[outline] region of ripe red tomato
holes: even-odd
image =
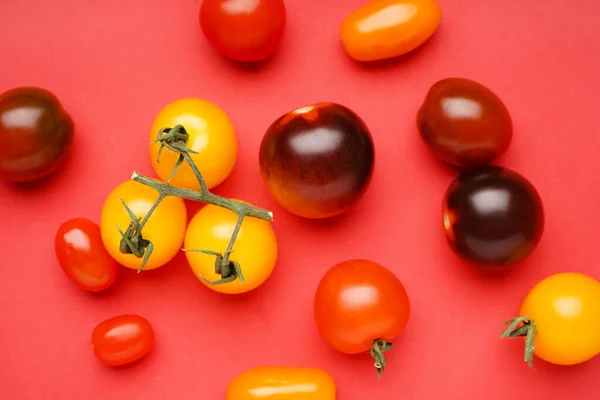
[[[217,51],[226,56],[237,61],[248,62],[260,61],[265,59],[273,53],[278,48],[284,32],[286,23],[286,12],[283,0],[204,0],[200,9],[200,25],[207,39]]]
[[[72,119],[62,106],[59,100],[50,92],[44,89],[32,87],[19,87],[0,94],[0,178],[16,182],[32,181],[47,175],[57,169],[63,162],[72,143],[74,126]]]
[[[366,260],[351,260],[337,264],[326,273],[319,284],[316,292],[314,306],[314,315],[317,327],[322,337],[336,350],[348,354],[356,354],[370,351],[376,361],[375,365],[379,376],[386,366],[382,353],[391,348],[391,343],[401,332],[407,324],[410,314],[410,302],[404,286],[392,272],[377,263]]]
[[[87,218],[74,218],[63,223],[57,231],[55,239],[55,251],[58,262],[66,275],[78,286],[84,290],[94,292],[105,290],[113,284],[118,277],[119,266],[105,249],[102,241],[99,226]]]
[[[133,362],[145,356],[152,350],[154,342],[154,334],[153,329],[149,322],[144,318],[138,315],[132,314],[125,314],[108,319],[97,325],[92,334],[92,344],[94,353],[97,358],[105,364],[111,366],[119,366]]]

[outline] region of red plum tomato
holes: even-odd
[[[284,33],[286,22],[286,11],[283,0],[204,0],[200,8],[200,24],[203,32],[208,41],[219,53],[236,61],[243,62],[255,62],[264,60],[276,51],[279,46]]]
[[[19,87],[0,94],[0,178],[8,181],[19,182],[33,181],[48,175],[54,171],[62,164],[72,144],[74,125],[71,117],[65,110],[56,96],[45,89],[33,87]]]
[[[281,116],[269,127],[263,138],[260,148],[259,161],[262,178],[269,192],[280,205],[291,213],[307,218],[325,218],[342,214],[351,208],[364,194],[372,178],[375,157],[373,141],[369,130],[361,118],[351,110],[341,105],[333,103],[319,103],[300,108]]]
[[[105,249],[101,238],[100,227],[91,220],[84,218],[74,218],[63,223],[57,231],[55,239],[55,251],[58,262],[65,274],[81,289],[92,292],[102,291],[110,287],[117,279],[120,267],[113,259]]]
[[[103,363],[110,366],[119,366],[131,363],[140,359],[145,356],[152,350],[154,343],[154,332],[150,323],[144,318],[138,315],[132,314],[126,314],[110,318],[97,325],[92,334],[92,345],[95,356]]]
[[[502,100],[492,91],[478,82],[463,78],[448,78],[435,83],[429,90],[417,114],[417,126],[421,137],[430,152],[439,159],[449,164],[465,167],[488,164],[501,155],[506,152],[512,140],[513,128],[510,114]]]

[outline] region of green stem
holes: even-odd
[[[153,248],[153,244],[142,237],[142,229],[163,199],[168,196],[174,196],[194,201],[210,204],[231,210],[238,216],[237,222],[224,255],[219,252],[203,250],[198,251],[216,256],[215,265],[215,271],[223,277],[212,284],[228,283],[238,278],[242,284],[244,280],[241,268],[238,262],[230,262],[229,258],[241,227],[244,217],[251,217],[270,221],[274,218],[271,212],[240,201],[232,200],[211,193],[208,189],[204,179],[189,153],[197,153],[184,145],[190,136],[182,125],[178,125],[172,128],[164,128],[158,131],[157,138],[153,143],[161,143],[158,155],[160,163],[160,155],[163,148],[181,154],[167,183],[162,182],[134,172],[131,179],[154,189],[159,193],[158,198],[140,223],[125,203],[124,205],[131,219],[130,225],[124,233],[120,230],[122,237],[120,250],[124,253],[130,253],[143,259],[139,272],[144,268]],[[170,181],[184,160],[189,164],[200,186],[200,191],[171,186]]]
[[[505,325],[510,325],[501,333],[501,338],[507,338],[525,337],[524,360],[533,371],[533,360],[535,348],[535,334],[537,329],[535,321],[526,316],[521,316],[523,317],[513,318],[505,321]]]
[[[375,361],[374,365],[377,371],[377,380],[380,379],[386,367],[386,359],[384,353],[392,349],[393,343],[382,340],[375,340],[370,351],[371,356],[373,357]]]

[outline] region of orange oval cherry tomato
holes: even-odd
[[[256,400],[260,399],[277,400],[335,400],[336,392],[336,385],[330,374],[320,369],[310,368],[267,366],[252,369],[244,372],[234,378],[228,387],[226,400]]]
[[[124,182],[112,191],[107,198],[102,209],[100,224],[102,240],[107,251],[120,264],[128,268],[137,270],[141,268],[143,258],[139,258],[132,254],[124,254],[120,250],[121,235],[117,229],[117,225],[124,233],[131,220],[121,200],[125,202],[138,219],[143,219],[154,204],[159,195],[155,189],[132,180]],[[154,248],[143,270],[151,270],[161,267],[171,260],[181,249],[185,234],[187,219],[187,212],[184,202],[181,198],[173,196],[167,196],[156,208],[142,230],[142,238],[153,243]]]
[[[519,326],[515,326],[513,331],[510,327],[505,332],[506,336],[524,336],[530,332],[529,340],[533,346],[525,349],[525,359],[531,366],[533,354],[547,362],[559,365],[572,365],[585,362],[600,354],[600,282],[588,276],[578,273],[559,273],[546,278],[533,287],[523,301],[520,312],[520,318],[514,322],[525,321]]]
[[[152,165],[160,178],[164,181],[168,180],[180,155],[164,147],[158,160],[158,153],[161,143],[153,143],[157,138],[158,132],[164,128],[172,128],[177,125],[182,125],[189,136],[185,146],[197,153],[189,153],[203,177],[208,189],[212,188],[223,182],[231,173],[236,163],[238,146],[234,127],[228,116],[220,107],[206,100],[195,98],[185,98],[173,102],[164,107],[155,118],[150,134],[150,153]],[[170,182],[175,186],[199,190],[200,186],[190,166],[185,161],[179,168]]]
[[[433,35],[440,23],[442,14],[438,3],[434,0],[372,0],[346,17],[341,26],[340,33],[343,46],[351,58],[360,61],[371,61],[395,57],[411,51],[420,46]]]
[[[138,360],[146,355],[152,350],[154,342],[154,334],[153,329],[149,322],[144,318],[138,315],[132,314],[127,314],[110,318],[97,325],[92,334],[92,343],[94,354],[100,361],[109,366],[118,366],[127,364]]]

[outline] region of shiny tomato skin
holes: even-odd
[[[143,260],[132,254],[125,254],[120,251],[120,244],[122,237],[117,228],[125,231],[130,223],[131,219],[122,203],[121,198],[139,220],[143,219],[155,203],[159,195],[155,189],[132,180],[121,182],[107,197],[102,208],[100,220],[101,235],[105,247],[114,260],[124,267],[136,270],[140,270]],[[187,211],[183,199],[176,196],[167,196],[156,208],[148,220],[142,231],[142,237],[153,243],[154,249],[143,268],[146,271],[162,267],[172,260],[180,252],[185,234],[187,221]]]
[[[375,340],[393,341],[404,329],[410,316],[410,303],[408,295],[401,281],[388,269],[372,261],[364,260],[348,260],[333,266],[323,277],[317,288],[314,305],[314,316],[320,335],[335,349],[343,353],[352,354],[362,353],[370,350]]]
[[[600,354],[600,282],[584,274],[571,272],[555,274],[544,279],[534,286],[527,295],[521,306],[520,315],[529,317],[537,326],[535,337],[535,355],[547,362],[559,365],[573,365],[585,362]]]
[[[421,138],[432,155],[444,162],[461,167],[470,167],[488,164],[507,151],[512,140],[513,134],[513,125],[511,116],[505,104],[497,95],[484,85],[466,78],[453,77],[440,80],[431,86],[417,114],[417,125]]]
[[[63,223],[57,231],[55,239],[55,251],[58,262],[65,274],[81,289],[92,292],[102,291],[110,287],[116,280],[119,274],[119,266],[104,248],[99,227],[96,223],[86,218],[74,218]]]
[[[165,182],[169,179],[180,154],[163,147],[159,160],[160,143],[155,142],[158,132],[164,128],[172,128],[177,125],[183,126],[189,137],[185,143],[186,147],[193,151],[189,155],[200,172],[209,190],[222,183],[231,174],[236,162],[238,147],[235,129],[228,115],[217,105],[209,101],[198,98],[181,98],[166,105],[156,116],[151,131],[149,140],[151,161],[157,175]],[[197,179],[188,163],[184,162],[178,169],[170,182],[174,186],[191,189],[200,190],[200,186]]]
[[[216,50],[225,56],[240,62],[252,62],[261,61],[267,58],[276,51],[280,44],[286,26],[286,10],[283,0],[204,0],[200,8],[200,25],[206,38]]]
[[[336,386],[335,382],[329,373],[320,369],[283,366],[263,366],[250,369],[239,374],[228,385],[226,396],[226,400],[336,400]]]
[[[414,50],[428,40],[436,31],[441,21],[442,15],[441,8],[435,0],[371,0],[348,15],[344,20],[340,29],[340,34],[342,45],[350,57],[358,61],[375,61],[400,56]]]
[[[145,356],[152,350],[154,343],[154,332],[152,327],[148,320],[138,315],[132,314],[125,314],[110,318],[97,325],[92,334],[92,345],[95,356],[103,363],[110,366],[119,366],[131,363],[140,359]]]
[[[348,108],[340,104],[329,102],[308,105],[295,109],[282,115],[270,125],[264,135],[260,146],[259,161],[262,179],[267,189],[280,206],[292,213],[303,218],[319,219],[333,217],[348,211],[356,205],[368,189],[373,175],[375,162],[375,151],[372,136],[369,129],[361,117]]]
[[[65,110],[56,96],[46,89],[34,87],[18,87],[0,94],[0,178],[10,181],[19,182],[33,181],[48,175],[54,171],[63,163],[73,142],[74,125],[71,117]]]

